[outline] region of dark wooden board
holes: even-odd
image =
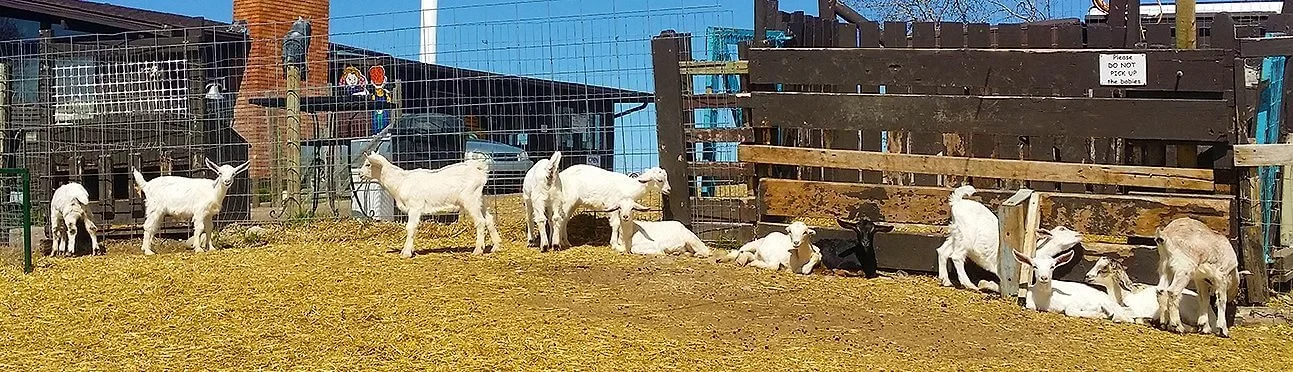
[[[905,86],[956,86],[998,89],[1008,93],[1021,94],[1020,89],[1054,89],[1066,96],[1084,95],[1088,89],[1100,88],[1098,62],[1100,54],[1112,52],[1107,50],[1041,49],[902,49],[880,48],[827,49],[819,48],[751,48],[750,53],[750,78],[753,83],[814,84],[861,84],[866,85],[899,84]],[[1145,50],[1147,69],[1147,86],[1142,88],[1187,91],[1226,91],[1232,89],[1228,69],[1217,68],[1229,64],[1226,50],[1200,49],[1196,50]],[[1177,78],[1177,71],[1181,71],[1183,78]]]
[[[898,94],[797,93],[754,92],[750,99],[753,125],[799,128],[941,132],[968,132],[986,134],[1037,136],[1044,135],[1083,137],[1137,138],[1207,142],[1224,142],[1230,130],[1233,110],[1224,100],[1178,100],[997,96],[941,96]]]

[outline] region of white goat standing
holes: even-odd
[[[1108,295],[1113,298],[1115,302],[1128,308],[1130,312],[1130,316],[1138,323],[1144,324],[1148,321],[1160,321],[1157,294],[1153,286],[1146,284],[1133,282],[1127,274],[1124,266],[1108,257],[1101,257],[1087,273],[1085,277],[1087,283],[1098,285],[1104,287]],[[1187,289],[1182,292],[1183,296],[1180,303],[1182,316],[1188,324],[1185,325],[1193,332],[1206,322],[1205,314],[1199,311],[1196,292]]]
[[[52,234],[53,245],[51,249],[51,256],[56,255],[72,256],[75,250],[75,238],[78,231],[77,222],[82,221],[91,239],[91,255],[96,254],[100,249],[97,239],[97,226],[91,221],[90,213],[87,209],[89,202],[88,192],[80,183],[73,182],[57,187],[51,198],[50,227]]]
[[[812,244],[812,238],[816,232],[801,221],[795,221],[786,227],[787,234],[779,232],[772,232],[765,236],[745,244],[740,249],[729,252],[721,261],[726,262],[734,261],[739,265],[747,265],[772,270],[779,270],[783,267],[789,271],[800,274],[810,274],[814,268],[821,260],[820,249]]]
[[[1127,309],[1117,303],[1107,294],[1086,284],[1066,281],[1052,280],[1053,270],[1070,262],[1076,253],[1069,249],[1081,242],[1081,235],[1060,225],[1050,231],[1038,230],[1041,241],[1033,257],[1029,257],[1017,251],[1012,251],[1019,262],[1033,266],[1034,283],[1030,286],[1026,295],[1026,308],[1041,311],[1059,313],[1069,316],[1099,319],[1112,319],[1116,322],[1132,322],[1131,316]]]
[[[146,207],[144,227],[145,232],[142,249],[145,255],[152,255],[151,245],[155,235],[161,227],[164,217],[191,218],[194,228],[194,234],[191,240],[196,253],[215,249],[211,238],[214,226],[211,218],[220,212],[228,188],[232,185],[235,175],[247,170],[249,161],[236,167],[228,165],[216,165],[207,158],[205,166],[217,174],[216,180],[175,176],[162,176],[147,181],[137,169],[132,169],[137,191],[144,196]]]
[[[538,229],[539,245],[540,251],[546,250],[549,246],[549,233],[552,229],[549,223],[560,195],[561,185],[559,174],[561,153],[559,151],[552,154],[551,158],[538,160],[526,173],[522,188],[523,195],[522,200],[526,215],[526,238],[527,244],[533,241],[535,235],[533,229]]]
[[[363,180],[376,180],[394,199],[398,208],[407,214],[406,240],[400,256],[409,258],[413,255],[414,238],[422,216],[458,211],[465,213],[471,218],[476,228],[475,254],[484,254],[484,236],[487,229],[492,243],[491,252],[499,247],[500,239],[493,215],[484,207],[483,190],[488,178],[489,163],[484,160],[469,160],[453,164],[434,170],[421,169],[405,170],[389,162],[383,155],[369,152],[359,173]]]
[[[938,276],[943,286],[952,286],[947,269],[947,260],[952,259],[960,284],[967,289],[982,289],[992,291],[998,291],[996,283],[983,280],[977,286],[970,281],[965,269],[965,262],[967,257],[986,271],[997,275],[997,266],[999,243],[999,220],[992,211],[977,201],[965,199],[976,191],[972,185],[964,185],[953,190],[949,198],[951,217],[948,237],[938,249]]]
[[[1208,319],[1201,327],[1203,333],[1217,332],[1219,336],[1230,337],[1225,317],[1227,303],[1238,294],[1240,275],[1248,272],[1238,271],[1238,264],[1234,248],[1226,237],[1212,230],[1202,222],[1185,216],[1172,221],[1157,231],[1156,238],[1159,261],[1159,280],[1156,290],[1160,313],[1159,318],[1166,327],[1177,332],[1186,331],[1180,319],[1185,315],[1180,307],[1183,292],[1190,281],[1194,281],[1199,307],[1205,311]],[[1215,296],[1215,311],[1207,301],[1209,295]]]
[[[569,243],[567,237],[567,224],[575,211],[582,207],[602,211],[610,211],[609,222],[611,229],[610,246],[617,251],[629,253],[630,247],[623,243],[632,240],[622,238],[620,231],[625,219],[620,216],[618,207],[625,201],[635,201],[648,191],[659,190],[663,195],[668,195],[670,191],[666,172],[660,167],[649,168],[636,177],[609,171],[593,166],[579,164],[570,167],[560,172],[561,194],[556,212],[551,222],[556,228],[553,234],[556,241],[553,245],[564,246]]]

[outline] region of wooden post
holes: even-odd
[[[1196,0],[1177,0],[1176,5],[1176,49],[1195,49],[1197,36],[1196,17]],[[1193,168],[1198,167],[1198,145],[1176,145],[1176,167]]]
[[[998,213],[1000,228],[1000,241],[997,270],[1000,292],[1003,299],[1013,299],[1022,294],[1023,288],[1020,283],[1028,283],[1020,280],[1020,265],[1012,252],[1017,249],[1023,252],[1025,246],[1027,246],[1025,238],[1027,231],[1031,230],[1027,224],[1028,205],[1027,200],[1031,199],[1032,190],[1026,189],[1020,189],[1010,198],[1005,201],[998,209]]]
[[[1293,173],[1293,162],[1282,167],[1281,186],[1280,212],[1280,246],[1286,246],[1293,245]],[[1284,143],[1289,144],[1293,144],[1293,136],[1286,136]]]
[[[1260,199],[1260,184],[1257,180],[1257,167],[1235,167],[1237,179],[1233,186],[1237,195],[1232,204],[1235,215],[1231,223],[1236,238],[1241,270],[1247,270],[1253,274],[1242,279],[1245,290],[1243,303],[1265,303],[1268,297],[1269,283],[1262,233],[1262,213]],[[1232,144],[1250,144],[1256,141],[1249,136],[1253,131],[1252,121],[1255,116],[1253,91],[1245,83],[1244,58],[1235,58],[1230,66],[1233,70],[1232,81],[1234,89],[1235,123],[1230,140]],[[1214,18],[1213,33],[1213,45],[1220,39],[1225,46],[1237,47],[1238,43],[1234,41],[1232,22],[1228,14],[1223,13]]]
[[[1194,49],[1196,45],[1196,0],[1176,0],[1176,48],[1181,49]]]
[[[686,49],[682,45],[689,37],[667,31],[652,39],[652,55],[656,96],[657,118],[657,129],[660,166],[667,171],[671,194],[664,196],[663,212],[665,219],[676,220],[689,227],[691,226],[690,186],[691,176],[689,171],[684,126],[690,118],[684,117],[682,98],[683,91],[682,78],[679,68],[680,53]]]
[[[287,72],[286,110],[287,124],[284,132],[283,145],[283,157],[285,165],[283,175],[288,199],[284,201],[283,218],[288,219],[298,217],[301,210],[300,194],[301,190],[301,164],[300,160],[301,152],[300,141],[301,127],[300,104],[299,92],[301,80],[300,69],[295,66],[290,65],[286,68]]]
[[[1262,219],[1262,209],[1260,201],[1261,191],[1257,168],[1238,168],[1241,179],[1240,192],[1241,207],[1239,211],[1242,221],[1240,235],[1240,268],[1253,273],[1245,278],[1247,303],[1254,304],[1265,303],[1268,295],[1269,280],[1267,270],[1266,257],[1261,223]]]

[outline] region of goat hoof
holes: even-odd
[[[404,258],[412,258],[413,256],[414,255],[410,252],[401,252],[401,257]]]
[[[1230,338],[1230,333],[1227,328],[1221,328],[1217,334],[1217,336],[1225,338]]]
[[[144,253],[144,255],[153,255],[156,253],[150,250],[145,250]]]

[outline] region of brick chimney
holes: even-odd
[[[307,58],[308,68],[307,80],[302,83],[301,97],[326,94],[329,77],[328,62],[329,0],[233,0],[233,20],[246,20],[251,46],[234,113],[234,129],[251,144],[250,154],[252,165],[249,173],[253,179],[264,179],[270,177],[270,168],[273,164],[273,137],[271,121],[286,124],[286,116],[282,109],[269,109],[249,104],[248,99],[266,97],[284,97],[286,88],[282,54],[282,40],[298,16],[310,20],[311,36]],[[307,138],[312,133],[309,128],[313,121],[303,116],[302,121],[302,138]]]

